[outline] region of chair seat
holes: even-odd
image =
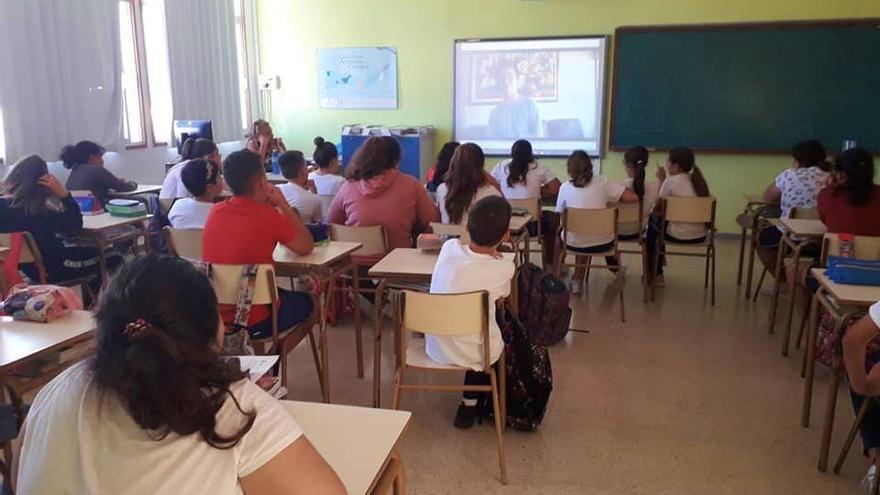
[[[420,338],[416,339],[412,338],[407,345],[406,360],[406,364],[411,367],[438,370],[463,371],[467,369],[459,366],[439,363],[433,360],[427,355],[426,348],[426,339]]]

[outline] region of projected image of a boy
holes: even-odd
[[[493,138],[523,138],[539,136],[539,114],[537,104],[527,95],[521,94],[519,72],[515,64],[501,64],[499,68],[498,79],[503,82],[504,90],[504,101],[491,110],[489,117],[488,132],[489,136]]]

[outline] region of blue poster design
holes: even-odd
[[[321,48],[317,50],[318,88],[318,103],[320,108],[329,109],[397,109],[397,52],[395,47],[372,47],[370,48]]]

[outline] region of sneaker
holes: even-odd
[[[877,465],[871,465],[861,483],[861,486],[864,492],[868,494],[873,494],[875,486],[878,482],[877,469]]]
[[[454,421],[454,425],[456,428],[465,429],[471,428],[474,424],[478,411],[477,406],[468,406],[463,403],[459,405]]]
[[[654,282],[656,286],[661,288],[665,287],[665,279],[663,275],[657,275]]]

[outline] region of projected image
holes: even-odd
[[[457,141],[476,142],[489,154],[506,154],[515,139],[529,139],[538,155],[565,155],[577,148],[598,156],[601,140],[600,131],[603,90],[604,38],[571,38],[567,39],[497,41],[460,41],[456,43],[455,112],[455,136]]]

